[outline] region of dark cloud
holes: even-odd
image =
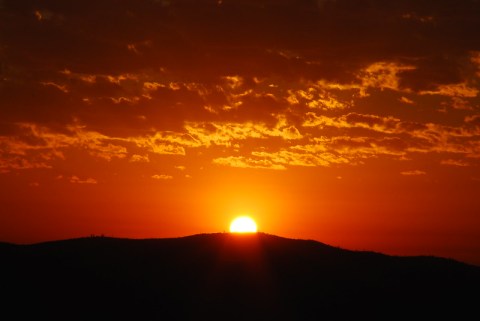
[[[60,68],[67,67],[82,72],[103,73],[124,72],[146,68],[162,67],[196,76],[213,73],[236,74],[254,72],[287,73],[298,75],[298,71],[315,78],[330,77],[327,66],[335,65],[337,76],[375,61],[397,59],[423,59],[427,75],[433,78],[439,77],[428,72],[428,61],[435,65],[455,67],[455,58],[469,50],[479,49],[479,42],[474,34],[480,23],[478,17],[478,3],[474,1],[398,1],[345,0],[327,1],[225,1],[220,5],[215,1],[103,1],[99,3],[92,1],[7,1],[2,13],[4,37],[10,56],[16,56],[18,63],[54,64]],[[298,53],[299,60],[287,62],[281,59],[276,63],[269,51],[290,50]],[[127,45],[146,42],[150,44],[141,49],[142,55],[135,55]],[[405,16],[431,17],[431,22],[425,23]],[[305,62],[316,62],[313,74],[308,74]],[[48,17],[39,22],[34,12],[45,13]]]

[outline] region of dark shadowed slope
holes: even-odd
[[[0,282],[4,298],[2,304],[3,313],[13,314],[11,320],[29,318],[55,320],[307,320],[379,320],[431,318],[450,316],[460,319],[469,314],[477,313],[478,293],[480,286],[480,268],[450,260],[431,257],[394,257],[368,252],[354,252],[328,246],[314,241],[294,240],[259,233],[251,235],[209,234],[173,239],[136,240],[105,238],[86,238],[24,246],[0,244],[1,275]]]

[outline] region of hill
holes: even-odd
[[[56,320],[350,320],[390,320],[450,317],[460,320],[468,314],[477,313],[480,268],[451,260],[433,257],[394,257],[371,252],[356,252],[333,247],[314,241],[288,239],[266,234],[236,235],[223,233],[197,235],[173,239],[151,239],[139,240],[99,237],[76,239],[28,245],[0,244],[0,283],[3,294],[2,315],[12,315],[11,320],[41,319]]]

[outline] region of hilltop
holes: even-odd
[[[246,235],[220,233],[165,239],[123,239],[103,237],[83,238],[27,245],[0,244],[0,283],[5,294],[2,305],[5,311],[20,320],[30,318],[54,320],[292,320],[408,319],[423,317],[432,318],[450,316],[457,319],[476,311],[477,301],[474,296],[480,285],[480,268],[452,260],[434,257],[398,257],[369,252],[351,251],[308,240],[294,240],[261,233]]]

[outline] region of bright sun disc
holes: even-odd
[[[233,233],[253,233],[257,232],[257,226],[254,220],[247,216],[241,216],[233,220],[230,226],[230,232]]]

